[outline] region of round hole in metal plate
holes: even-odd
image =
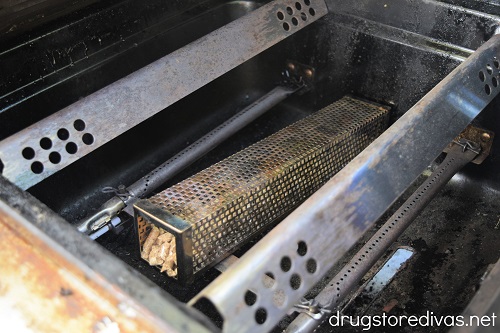
[[[31,169],[33,173],[37,174],[41,174],[43,172],[44,168],[43,164],[41,163],[42,162],[36,161],[31,164]]]
[[[283,12],[279,11],[277,13],[277,18],[280,20],[284,20],[285,17]]]
[[[76,144],[77,143],[72,142],[68,142],[66,145],[66,151],[70,154],[75,154],[77,152],[78,148]]]
[[[490,95],[491,93],[491,88],[487,83],[485,86],[485,91],[487,95]]]
[[[45,137],[41,139],[39,143],[40,143],[40,147],[45,150],[49,150],[52,146],[52,142],[50,138]]]
[[[495,86],[495,89],[498,85],[498,79],[496,77],[492,77],[492,84],[494,88]]]
[[[280,289],[277,289],[273,294],[273,303],[276,307],[280,308],[284,306],[285,305],[287,300],[287,296],[284,290]]]
[[[259,323],[260,325],[264,324],[267,319],[267,313],[266,309],[262,308],[260,308],[256,310],[255,315],[255,321],[256,321],[258,325]]]
[[[27,147],[22,150],[22,155],[25,159],[30,160],[34,158],[35,157],[35,153],[34,149],[30,147]]]
[[[82,137],[82,141],[87,145],[91,145],[94,141],[94,139],[93,135],[89,133],[85,133]]]
[[[67,129],[63,128],[62,128],[58,130],[57,135],[59,139],[64,141],[68,139],[69,137],[69,131]]]
[[[49,155],[49,159],[51,163],[56,164],[60,163],[61,159],[61,155],[57,152],[51,152]]]
[[[310,4],[310,0],[304,0],[304,4],[307,6],[311,5]]]
[[[500,69],[500,62],[498,60],[494,60],[493,63],[495,67],[495,68]]]
[[[493,69],[491,65],[489,64],[487,64],[486,67],[487,73],[491,75],[493,73]]]
[[[298,243],[297,252],[300,256],[304,256],[307,252],[307,244],[303,241],[299,241]]]
[[[306,13],[302,12],[300,15],[302,20],[305,21],[307,20],[307,16]]]
[[[79,131],[83,131],[85,129],[86,125],[84,121],[80,119],[78,119],[74,121],[73,125],[75,129],[75,130]]]
[[[309,9],[309,13],[311,16],[315,16],[316,13],[314,9],[312,8]]]
[[[285,31],[289,31],[290,29],[290,25],[286,22],[283,23],[283,28]]]
[[[292,288],[292,289],[296,290],[300,288],[302,281],[300,275],[296,274],[293,274],[290,279],[290,285]]]
[[[483,83],[485,80],[485,75],[483,71],[479,71],[479,78]]]
[[[293,15],[294,12],[292,7],[288,6],[286,9],[286,11],[289,15]]]
[[[302,4],[301,6],[300,2],[296,2],[295,4],[295,8],[298,10],[301,10],[302,8]]]
[[[265,287],[270,289],[271,288],[275,285],[275,278],[274,274],[270,272],[267,272],[263,275],[262,282],[264,286]]]
[[[257,299],[257,295],[253,292],[249,290],[247,290],[244,297],[245,301],[245,303],[249,306],[251,306],[256,303]]]
[[[285,256],[281,259],[280,264],[280,266],[283,272],[287,272],[291,269],[292,263],[290,258],[286,256]]]
[[[292,24],[295,26],[297,26],[299,22],[297,18],[295,17],[294,16],[291,20]]]
[[[308,259],[308,261],[306,263],[306,270],[310,273],[312,274],[316,272],[317,268],[317,264],[316,260],[311,258],[312,259]]]

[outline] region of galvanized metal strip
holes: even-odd
[[[196,90],[315,21],[327,13],[327,8],[323,0],[295,1],[275,0],[184,47],[164,57],[120,80],[75,103],[35,124],[0,142],[0,158],[4,166],[3,175],[22,189],[26,189],[55,173]]]
[[[286,313],[346,252],[443,149],[498,93],[500,46],[500,36],[494,36],[442,81],[383,134],[316,193],[252,248],[237,262],[192,300],[191,304],[202,298],[210,300],[224,318],[223,332],[261,332],[271,330]],[[271,274],[275,279],[275,284],[269,289],[263,282],[263,277]],[[245,301],[245,295],[249,290],[257,295],[255,303],[249,304]],[[280,305],[274,301],[274,295],[286,294],[286,301]]]

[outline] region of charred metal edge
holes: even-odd
[[[325,275],[329,268],[346,253],[385,211],[460,132],[497,96],[500,89],[497,84],[500,73],[500,35],[490,39],[427,94],[377,139],[325,185],[252,248],[237,262],[188,303],[193,306],[200,298],[208,299],[218,310],[224,319],[223,332],[261,332],[271,330],[295,303]],[[262,281],[263,274],[274,274],[277,283],[271,288],[267,288]],[[250,290],[258,296],[253,305],[246,305],[244,294]],[[286,292],[287,300],[282,304],[276,304],[272,295]],[[297,249],[300,243],[307,245],[307,254],[299,253]],[[300,285],[292,285],[293,276],[300,278]],[[290,269],[283,269],[283,261],[291,262]],[[308,269],[312,260],[314,269]]]
[[[0,200],[23,218],[15,220],[19,225],[19,229],[25,229],[34,238],[47,246],[80,269],[88,279],[117,295],[119,294],[132,303],[152,314],[149,318],[141,317],[137,320],[149,321],[161,331],[194,332],[217,332],[218,330],[211,322],[198,312],[187,307],[145,278],[97,244],[84,235],[80,233],[66,221],[42,203],[28,193],[22,191],[0,175]]]
[[[0,142],[0,158],[4,164],[3,175],[22,189],[27,189],[110,141],[135,126],[274,45],[304,28],[328,13],[327,7],[323,0],[296,1],[297,5],[285,0],[275,0],[267,4],[148,65],[15,134]],[[62,129],[64,134],[60,135]]]

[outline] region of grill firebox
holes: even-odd
[[[148,199],[139,201],[134,207],[136,228],[141,252],[154,225],[174,236],[177,273],[176,279],[185,282],[191,281],[194,275],[224,259],[227,255],[264,228],[271,225],[287,214],[312,194],[359,153],[373,140],[384,131],[388,123],[389,108],[345,96],[340,100],[268,137]],[[149,240],[148,251],[153,240]],[[162,266],[157,260],[154,265]]]

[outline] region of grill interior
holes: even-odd
[[[327,0],[328,14],[318,19],[308,8],[319,10],[318,0],[311,6],[304,0],[290,1],[273,11],[272,22],[286,38],[223,74],[213,63],[202,63],[201,67],[222,75],[20,194],[0,187],[1,201],[15,200],[10,206],[40,212],[54,212],[73,229],[114,195],[113,190],[136,181],[283,83],[284,72],[305,78],[310,70],[307,88],[289,96],[162,185],[132,210],[122,211],[118,216],[121,223],[94,241],[82,237],[61,244],[82,266],[124,264],[123,271],[133,271],[133,278],[125,281],[119,273],[108,276],[96,268],[96,276],[107,276],[113,287],[124,289],[162,321],[183,322],[160,311],[162,307],[144,295],[150,292],[188,313],[190,323],[198,319],[185,304],[222,274],[217,270],[244,256],[276,225],[399,118],[495,33],[500,26],[500,7],[491,1],[461,0],[383,2],[375,0],[349,1]],[[7,18],[0,27],[0,142],[159,59],[267,5],[272,1],[228,1],[216,0],[152,1],[126,0],[76,1],[61,8],[60,1],[45,0],[36,6],[22,10],[25,1],[18,1],[19,16]],[[415,255],[372,303],[364,304],[362,299],[350,300],[366,314],[378,315],[383,308],[394,314],[413,315],[429,310],[438,315],[461,315],[482,283],[483,278],[500,256],[500,198],[499,147],[494,140],[489,157],[480,165],[467,165],[444,188],[364,279],[369,279],[383,260],[400,247],[414,249]],[[141,246],[146,240],[153,224],[175,235],[178,276],[174,280],[141,257]],[[30,167],[42,155],[44,167],[60,166],[62,160],[75,155],[64,147],[76,137],[80,150],[88,145],[71,120],[65,127],[71,139],[57,139],[54,129],[51,149],[44,148],[43,133],[32,134],[29,147],[40,156],[23,155],[20,148],[16,157]],[[482,84],[484,94],[495,94],[499,76],[496,57],[486,62],[472,79]],[[500,133],[499,98],[495,98],[472,124],[478,128]],[[371,228],[356,245],[330,269],[324,280],[303,295],[311,300],[376,230]],[[381,226],[442,160],[441,155],[375,224]],[[199,309],[217,324],[223,323],[209,303]],[[297,314],[285,317],[273,330],[282,333]],[[68,231],[56,231],[56,224],[47,226],[65,241]],[[394,173],[402,173],[411,162],[403,159]],[[135,288],[134,279],[148,282],[148,289]],[[96,246],[91,254],[79,252],[81,247]],[[448,327],[431,327],[428,332],[446,332]],[[56,148],[63,152],[57,159],[49,159]],[[328,332],[332,329],[325,323],[317,332]],[[424,153],[412,150],[415,161]],[[31,195],[34,202],[16,201]],[[35,209],[40,201],[49,208]],[[89,131],[91,135],[97,140],[100,132]],[[0,173],[7,162],[0,158]],[[355,332],[357,328],[345,327],[345,332]],[[7,11],[0,7],[0,20]],[[286,275],[287,288],[294,288]],[[476,140],[485,140],[480,130]],[[305,69],[291,69],[301,63]],[[264,33],[257,38],[272,38]],[[379,189],[385,184],[372,184]]]

